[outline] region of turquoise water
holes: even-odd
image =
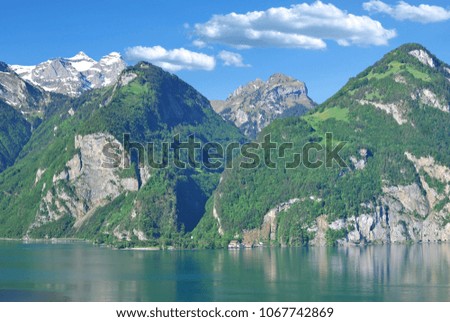
[[[340,248],[272,248],[241,250],[179,251],[146,251],[114,250],[81,243],[57,244],[26,244],[18,242],[0,242],[0,301],[450,301],[450,244],[377,246]]]

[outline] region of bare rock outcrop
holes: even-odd
[[[114,146],[123,155],[123,146],[111,134],[97,133],[84,136],[76,135],[75,140],[75,148],[79,151],[66,164],[64,170],[53,176],[53,187],[49,189],[41,201],[36,218],[30,229],[40,226],[44,223],[59,219],[65,215],[73,216],[75,220],[74,228],[78,228],[100,207],[109,203],[123,193],[129,191],[137,191],[139,187],[139,180],[134,177],[123,177],[120,173],[123,169],[123,161],[117,168],[104,166],[109,161],[103,152],[104,147],[108,144]],[[36,176],[37,181],[42,173],[42,169]]]
[[[407,123],[408,121],[405,116],[406,112],[406,109],[403,102],[393,103],[384,103],[365,100],[359,100],[359,103],[363,105],[372,105],[378,109],[385,111],[388,114],[392,115],[396,122],[400,125]]]
[[[226,120],[233,122],[245,135],[251,138],[255,138],[260,131],[274,120],[280,118],[291,116],[298,116],[304,114],[316,105],[308,96],[308,92],[305,83],[282,74],[273,74],[266,82],[260,79],[258,79],[238,88],[224,101],[211,101],[213,109],[218,113]]]
[[[369,204],[365,205],[367,212],[359,215],[337,220],[329,223],[326,215],[318,217],[314,226],[309,229],[316,234],[311,244],[320,245],[326,245],[325,237],[327,229],[338,230],[343,229],[347,231],[346,237],[336,241],[341,244],[392,243],[417,242],[442,242],[450,240],[450,168],[440,165],[431,157],[415,157],[412,153],[406,152],[407,157],[415,166],[420,178],[420,183],[413,183],[409,185],[389,186],[383,187],[383,194],[378,199],[376,204]],[[427,174],[431,179],[436,180],[440,183],[440,190],[428,182],[423,173]]]
[[[30,115],[42,115],[44,107],[50,102],[50,95],[41,89],[24,80],[6,64],[0,61],[0,99],[22,113],[27,117]]]
[[[282,203],[271,209],[267,212],[264,216],[263,222],[260,228],[249,230],[243,231],[243,244],[248,247],[250,247],[265,242],[275,241],[277,236],[276,234],[277,230],[277,215],[281,212],[287,210],[294,204],[301,200],[297,198],[295,198]]]
[[[24,80],[38,86],[46,91],[51,92],[58,93],[74,97],[80,95],[84,92],[91,89],[104,87],[114,84],[117,80],[121,72],[126,68],[126,64],[119,53],[113,52],[101,58],[98,62],[80,51],[78,54],[70,58],[59,58],[51,59],[34,66],[11,65],[10,68],[13,70]]]
[[[420,49],[416,49],[409,52],[410,55],[416,58],[423,64],[432,68],[435,68],[435,63],[432,57],[424,50]]]

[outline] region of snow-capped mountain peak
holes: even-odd
[[[82,51],[79,52],[74,56],[70,58],[67,59],[69,60],[73,60],[88,59],[92,59],[89,56]]]
[[[47,91],[59,93],[74,97],[79,95],[85,91],[90,89],[108,86],[116,82],[122,70],[126,68],[126,64],[119,53],[113,52],[101,58],[98,62],[81,51],[74,56],[69,58],[57,58],[46,61],[35,66],[31,66],[11,65],[10,68],[16,72],[19,76],[35,85],[39,86]]]
[[[95,60],[85,54],[85,53],[81,51],[73,57],[65,59],[68,61],[72,63],[70,64],[79,72],[83,72],[89,70],[96,62]]]
[[[9,67],[24,80],[31,81],[31,74],[33,70],[36,66],[35,65],[31,66],[12,65],[9,66]]]

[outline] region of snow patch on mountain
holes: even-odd
[[[108,86],[116,82],[121,72],[126,68],[126,64],[119,53],[115,52],[109,54],[101,58],[98,62],[93,59],[81,51],[73,57],[67,58],[57,58],[48,60],[35,66],[31,66],[11,65],[10,68],[16,72],[21,78],[48,91],[62,94],[74,97],[80,95],[87,90]]]
[[[93,67],[96,63],[96,61],[91,58],[84,53],[84,52],[80,51],[78,54],[72,57],[67,59],[76,70],[81,73],[86,71]]]

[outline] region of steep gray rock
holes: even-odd
[[[316,223],[312,229],[317,233],[311,244],[322,245],[327,241],[323,238],[328,229],[336,230],[347,229],[347,236],[337,242],[341,244],[390,243],[419,242],[442,242],[450,240],[450,168],[437,164],[432,157],[424,157],[418,158],[406,151],[407,157],[414,165],[420,178],[420,186],[416,183],[404,186],[392,186],[383,188],[383,195],[379,197],[376,205],[372,204],[365,205],[366,213],[344,219],[340,219],[328,224],[323,224],[325,216],[317,218]],[[431,178],[438,181],[443,186],[440,190],[430,185],[422,173],[426,173]]]
[[[122,177],[119,172],[123,169],[123,163],[117,168],[107,168],[103,164],[108,161],[103,152],[104,148],[109,142],[123,154],[123,146],[112,135],[101,133],[87,135],[75,137],[75,148],[79,151],[72,159],[67,162],[64,170],[58,174],[54,174],[52,182],[53,186],[42,199],[35,220],[30,227],[29,232],[45,223],[55,221],[65,215],[73,216],[75,220],[74,228],[78,228],[94,213],[96,209],[112,201],[125,191],[137,191],[139,187],[137,177]],[[35,184],[36,186],[46,169],[37,169]],[[142,171],[140,181],[144,183],[149,179],[149,173]]]
[[[232,122],[247,136],[254,139],[260,131],[274,120],[278,118],[303,115],[310,109],[316,105],[308,96],[308,92],[305,83],[288,76],[279,73],[272,75],[265,83],[262,79],[258,79],[238,88],[224,101],[211,101],[214,110],[221,115],[224,119]]]
[[[121,72],[125,69],[126,65],[119,53],[114,52],[100,59],[98,62],[88,56],[84,52],[80,52],[72,58],[58,58],[52,59],[34,66],[30,66],[10,65],[11,69],[15,71],[19,76],[33,84],[37,85],[49,92],[59,93],[73,97],[78,96],[87,90],[107,86],[116,82]]]
[[[87,80],[91,85],[91,88],[99,88],[107,86],[114,84],[117,80],[120,74],[126,66],[126,64],[119,53],[114,52],[107,55],[102,58],[97,62],[94,61],[94,64],[88,69],[82,72],[85,76]]]
[[[327,231],[345,231],[345,237],[336,241],[341,245],[382,244],[390,244],[414,242],[448,242],[450,238],[450,168],[437,164],[432,157],[424,157],[418,158],[406,151],[406,156],[414,165],[420,178],[420,182],[402,186],[384,186],[383,194],[377,197],[377,202],[360,205],[366,210],[357,216],[353,215],[346,218],[341,218],[331,222],[326,214],[317,217],[314,223],[308,225],[306,230],[314,236],[308,243],[312,245],[323,246],[327,244]],[[284,245],[284,241],[278,235],[277,216],[283,211],[287,210],[295,203],[299,203],[301,210],[301,205],[306,199],[295,198],[287,201],[268,211],[265,215],[260,227],[250,230],[243,230],[240,236],[245,246],[251,247],[273,242],[277,242]],[[440,189],[431,186],[424,177],[423,173],[443,184]],[[214,217],[218,220],[216,205],[214,205]],[[321,200],[311,195],[310,200]]]
[[[0,62],[0,100],[2,100],[6,103],[22,113],[26,117],[32,114],[42,114],[42,109],[50,101],[50,95],[41,89],[36,87],[24,80],[11,69],[6,63]]]

